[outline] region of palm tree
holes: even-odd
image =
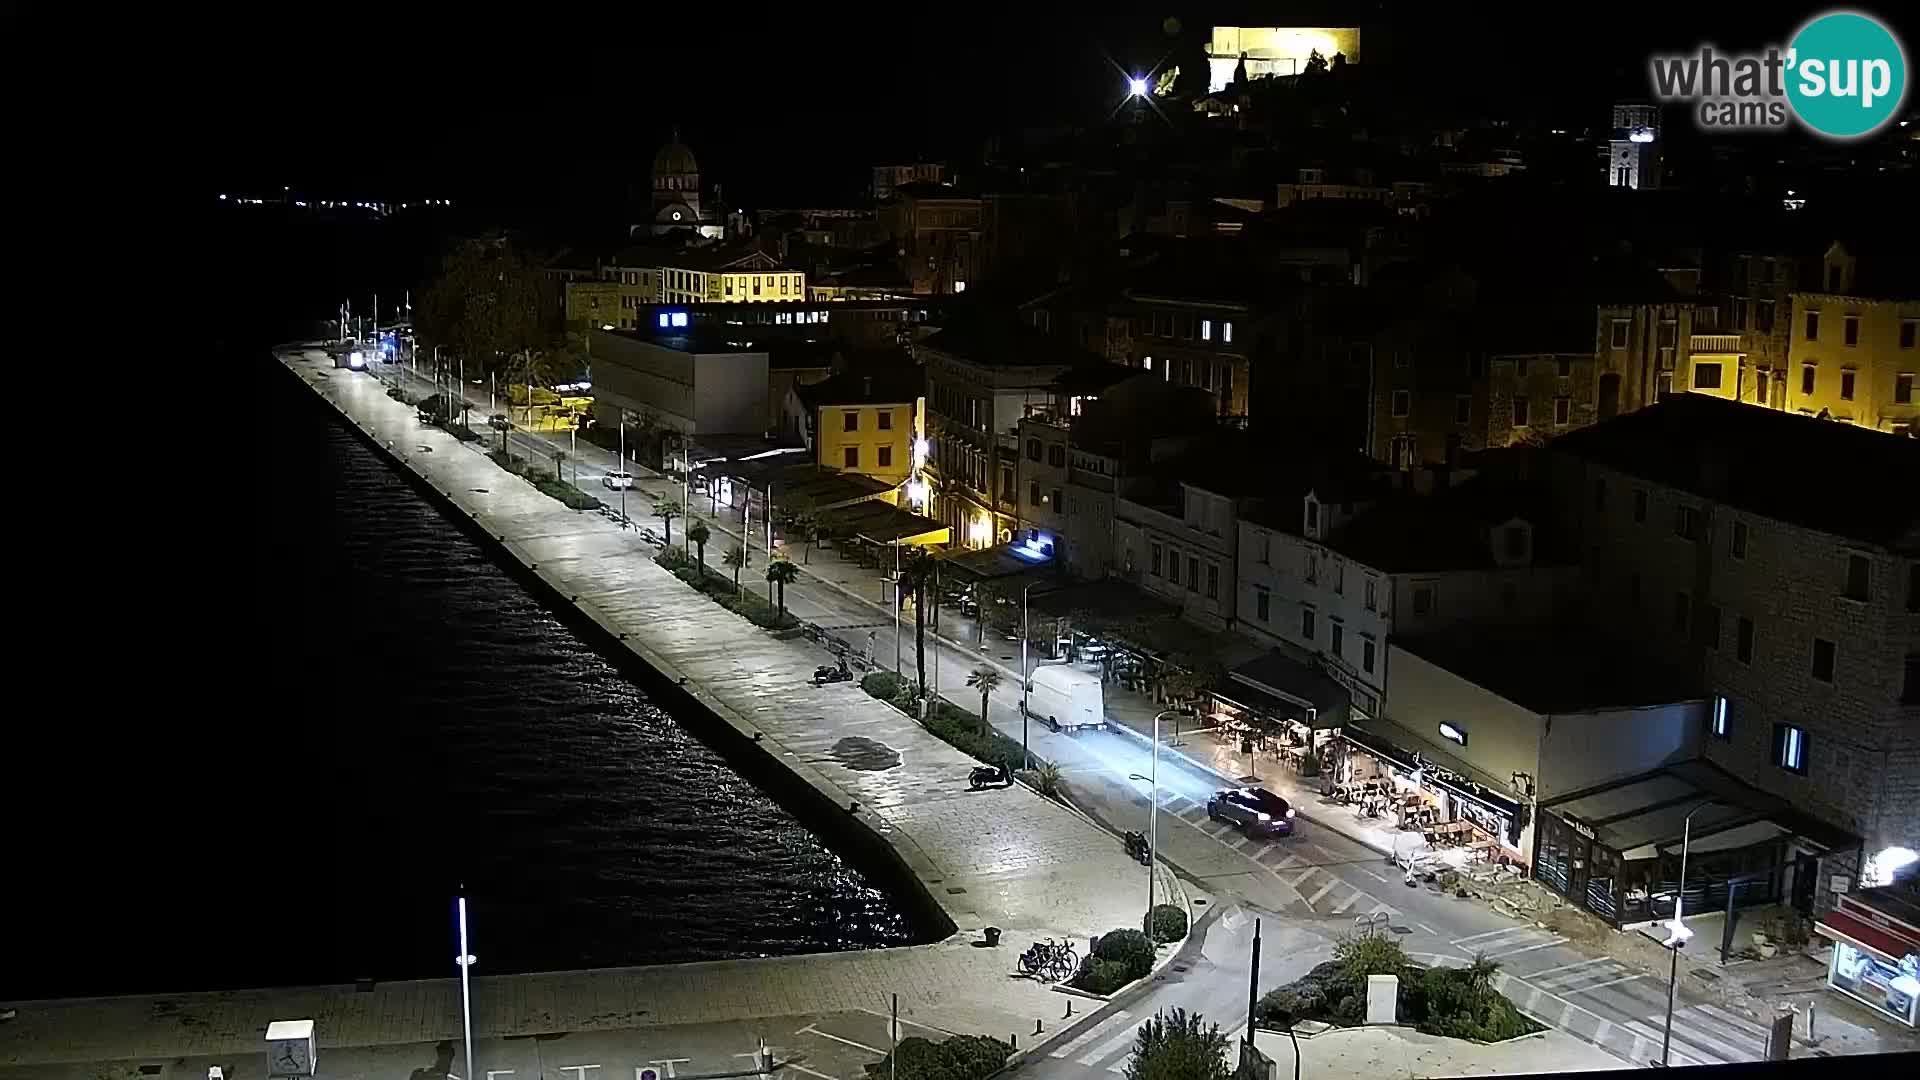
[[[1465,971],[1469,984],[1478,989],[1484,989],[1502,965],[1498,960],[1490,957],[1484,952],[1477,952]]]
[[[917,685],[924,691],[927,686],[925,654],[926,607],[925,600],[930,586],[934,585],[938,564],[923,548],[915,547],[905,554],[902,560],[899,580],[896,587],[896,604],[909,595],[913,596],[915,604],[914,614]]]
[[[739,593],[739,576],[741,568],[745,565],[746,553],[742,546],[736,542],[730,546],[723,556],[723,565],[731,568],[733,572],[734,593]]]
[[[1003,680],[1003,674],[996,668],[984,664],[974,668],[968,675],[967,685],[979,692],[981,700],[981,717],[983,733],[990,734],[992,730],[988,720],[988,706],[991,693],[1000,686]]]
[[[695,545],[698,555],[698,559],[704,573],[705,568],[704,547],[712,535],[706,522],[694,520],[685,528],[685,535],[688,540]]]
[[[671,524],[674,519],[683,516],[684,509],[678,500],[669,497],[657,499],[654,504],[653,509],[654,514],[662,519],[665,530],[665,541],[668,546],[672,544],[671,531]]]
[[[787,584],[797,579],[799,575],[799,568],[784,556],[777,556],[768,563],[765,573],[767,580],[777,589],[777,608],[781,615],[785,616],[784,599],[784,589]]]
[[[511,355],[508,368],[513,382],[524,384],[527,396],[527,428],[532,429],[534,404],[533,391],[536,385],[545,386],[553,381],[559,366],[559,360],[556,354],[548,350],[530,346]]]

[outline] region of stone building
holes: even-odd
[[[1554,444],[1556,497],[1566,525],[1581,538],[1595,624],[1686,660],[1714,702],[1706,746],[1708,761],[1821,821],[1862,838],[1856,851],[1799,849],[1796,859],[1809,875],[1815,862],[1830,864],[1837,875],[1870,875],[1877,852],[1920,846],[1920,505],[1911,478],[1920,476],[1920,445],[1841,425],[1686,393],[1563,438]]]

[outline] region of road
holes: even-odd
[[[1294,920],[1324,936],[1352,929],[1359,918],[1381,918],[1412,952],[1465,960],[1481,952],[1502,963],[1511,997],[1545,1021],[1639,1065],[1658,1057],[1666,1007],[1665,972],[1656,978],[1553,933],[1500,916],[1478,902],[1447,896],[1430,887],[1407,887],[1384,855],[1315,822],[1316,806],[1301,807],[1306,818],[1293,836],[1272,841],[1255,840],[1205,816],[1206,798],[1229,781],[1164,752],[1158,759],[1160,855],[1222,907],[1237,904]],[[1009,675],[992,697],[987,715],[993,726],[1059,766],[1074,803],[1110,829],[1146,831],[1153,757],[1148,741],[1113,732],[1059,735],[1038,724],[1024,730],[1018,706],[1018,644],[989,631],[985,647],[968,644],[976,628],[942,613],[943,640],[928,633],[928,675],[948,701],[978,706],[979,695],[965,684],[968,673],[986,660]],[[863,581],[834,555],[824,555],[785,591],[789,611],[854,643],[869,642],[880,667],[891,667],[896,647],[892,614],[870,574]],[[1767,1032],[1759,1025],[1683,992],[1675,1008],[1672,1060],[1679,1064],[1761,1060]],[[679,496],[678,485],[633,466],[640,485],[627,498],[627,511],[639,525],[665,531],[651,510],[656,496]],[[579,485],[614,504],[619,494],[598,487],[599,479],[617,466],[617,455],[583,441],[578,442]],[[566,436],[514,430],[514,451],[550,461],[552,448],[566,448]],[[717,518],[699,514],[715,531],[707,551],[712,560],[740,530],[739,518],[723,510]],[[902,669],[914,670],[912,621],[902,620]],[[764,542],[759,534],[748,539],[756,567],[764,565]],[[766,587],[758,572],[750,568],[741,580],[751,588]],[[1148,875],[1137,882],[1144,911]],[[680,540],[685,522],[675,521],[672,535]],[[851,683],[842,692],[862,693]]]

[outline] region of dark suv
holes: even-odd
[[[1295,813],[1286,800],[1263,788],[1247,787],[1220,790],[1208,801],[1207,810],[1210,820],[1232,822],[1247,834],[1257,836],[1288,836],[1293,832]]]

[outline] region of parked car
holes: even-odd
[[[1250,836],[1284,836],[1292,834],[1296,812],[1283,798],[1259,786],[1219,790],[1207,803],[1207,812],[1210,820],[1234,823]]]
[[[633,475],[624,471],[613,471],[605,474],[602,479],[603,485],[610,489],[631,489],[633,485]]]

